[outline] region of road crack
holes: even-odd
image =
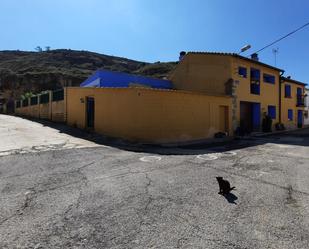
[[[144,172],[144,174],[148,182],[147,183],[145,187],[145,193],[148,197],[148,199],[144,209],[145,213],[147,211],[151,203],[153,202],[154,198],[150,195],[149,190],[149,189],[151,186],[153,182],[151,178],[149,176],[147,172]]]
[[[23,215],[25,210],[30,207],[33,200],[36,196],[36,192],[32,190],[28,190],[30,191],[25,192],[25,198],[21,206],[11,215],[6,218],[5,218],[1,221],[0,222],[0,226],[3,225],[3,224],[16,216],[21,215]]]

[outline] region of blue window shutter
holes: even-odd
[[[303,97],[302,88],[299,88],[298,86],[297,91],[297,105],[304,105],[304,98]]]
[[[257,69],[251,68],[250,71],[251,75],[250,73],[251,87],[251,94],[261,95],[260,94],[260,71]]]
[[[285,97],[291,97],[291,86],[289,85],[285,85]]]
[[[254,68],[253,70],[251,67],[251,78],[255,78],[256,75],[255,74]]]
[[[275,84],[275,76],[267,74],[263,74],[263,79],[265,83],[268,83]]]
[[[239,70],[239,75],[243,76],[245,79],[247,76],[247,69],[244,67],[239,67],[238,72]]]
[[[251,78],[256,79],[257,77],[257,71],[255,69],[251,69]]]
[[[289,120],[293,120],[293,110],[292,109],[288,109],[288,118]]]
[[[260,85],[258,84],[251,84],[250,90],[251,92],[251,94],[260,95]]]
[[[276,107],[274,106],[268,106],[268,114],[272,119],[276,119]]]
[[[264,82],[268,82],[268,75],[266,74],[263,75],[263,80]]]

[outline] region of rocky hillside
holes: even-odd
[[[101,68],[111,70],[138,74],[156,77],[163,78],[175,67],[176,63],[173,62],[169,63],[146,63],[123,58],[85,51],[79,51],[62,49],[60,50],[55,50],[40,52],[8,51],[0,51],[0,90],[7,99],[10,96],[18,98],[22,93],[31,91],[35,93],[50,89],[57,89],[66,86],[77,86],[96,70]]]

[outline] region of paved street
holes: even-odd
[[[80,139],[64,134],[60,134],[58,130],[50,128],[39,123],[33,122],[29,122],[28,120],[11,116],[1,115],[0,113],[0,156],[6,155],[17,154],[15,153],[21,154],[31,152],[37,152],[46,150],[59,149],[80,148],[97,146],[97,144],[92,143],[86,140]]]
[[[213,148],[204,148],[200,146],[174,149],[170,148],[148,148],[143,152],[134,147],[104,145],[73,136],[75,131],[60,125],[52,128],[45,125],[16,117],[0,115],[0,248],[124,248],[222,248],[233,249],[256,248],[297,249],[308,248],[309,242],[309,129],[282,135],[234,142]],[[218,195],[218,185],[215,176],[222,176],[230,181],[236,189],[228,198]]]

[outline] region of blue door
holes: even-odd
[[[260,103],[252,103],[252,121],[253,129],[254,131],[258,131],[260,130],[261,116]]]
[[[303,111],[302,110],[298,110],[298,119],[297,117],[298,123],[297,121],[298,125],[298,128],[302,128],[303,126]]]

